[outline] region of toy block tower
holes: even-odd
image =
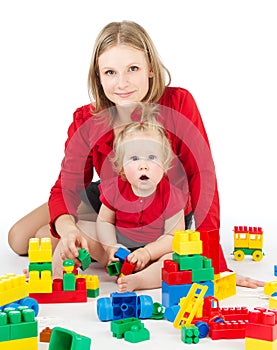
[[[212,280],[214,279],[214,270],[211,259],[208,258],[202,255],[202,243],[199,231],[187,230],[181,230],[174,233],[172,244],[173,255],[172,260],[166,260],[162,269],[162,304],[166,307],[170,307],[178,304],[181,298],[187,295],[193,283],[196,283],[207,286],[206,296],[214,295],[214,285]]]
[[[248,321],[246,328],[245,339],[245,350],[261,349],[266,350],[272,350],[277,349],[277,309],[268,310],[261,307],[257,307],[253,309],[255,310],[249,312],[249,316]]]
[[[29,248],[28,252],[29,260],[29,293],[48,293],[52,292],[52,253],[51,238],[31,238],[29,241]]]

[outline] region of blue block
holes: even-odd
[[[117,252],[113,255],[117,258],[123,263],[126,258],[130,253],[130,251],[121,247],[116,251]]]
[[[181,298],[187,296],[188,293],[192,285],[192,284],[170,285],[163,281],[162,282],[162,305],[166,307],[170,307],[174,305],[178,305],[179,302]],[[214,284],[212,281],[202,282],[197,284],[208,286],[208,289],[205,295],[205,297],[210,296],[214,296]]]

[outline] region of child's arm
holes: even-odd
[[[96,234],[99,241],[102,245],[108,256],[108,263],[119,259],[113,257],[116,251],[117,251],[119,246],[117,243],[115,228],[115,212],[103,204],[102,204],[97,218],[96,225]]]
[[[179,230],[184,230],[185,227],[183,210],[182,210],[176,214],[172,217],[165,221],[164,234],[155,241],[148,244],[144,247],[136,250],[132,253],[128,255],[128,261],[132,263],[136,263],[136,270],[140,270],[144,268],[149,262],[157,260],[166,254],[172,252],[172,242],[174,231]]]

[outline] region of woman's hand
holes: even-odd
[[[254,289],[258,287],[263,287],[265,284],[265,282],[257,280],[247,277],[242,276],[240,275],[236,275],[236,285],[239,286],[243,287],[252,288]]]

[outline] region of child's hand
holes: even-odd
[[[151,258],[149,251],[145,248],[138,248],[127,256],[128,261],[131,263],[136,264],[135,272],[141,270],[150,262]]]
[[[105,249],[108,259],[108,263],[106,264],[111,264],[109,263],[113,262],[120,260],[114,256],[118,249],[118,247],[116,246],[107,246],[103,248]]]
[[[240,276],[242,275],[237,275],[236,278],[236,285],[238,286],[250,288],[254,288],[254,289],[258,287],[263,287],[265,284],[265,282],[257,280],[248,277]]]

